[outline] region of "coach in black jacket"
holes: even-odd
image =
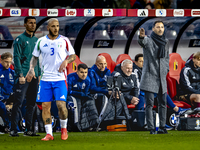
[[[111,74],[114,76],[122,76],[122,80],[121,91],[122,92],[127,104],[130,104],[137,105],[139,101],[138,97],[139,91],[139,87],[136,76],[135,75],[132,71],[133,67],[133,62],[131,60],[127,59],[120,63],[122,64],[116,66],[115,71]]]
[[[180,78],[179,82],[180,84],[179,89],[180,87],[179,94],[179,99],[185,101],[189,103],[195,108],[199,110],[200,110],[200,52],[198,52],[194,54],[192,59],[188,61],[185,65],[185,66],[182,70],[180,74]]]

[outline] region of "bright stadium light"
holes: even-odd
[[[123,36],[124,34],[124,30],[120,30],[120,35]]]
[[[175,30],[174,32],[173,30],[172,35],[175,36],[177,35]]]
[[[106,36],[106,30],[103,30],[103,36]]]

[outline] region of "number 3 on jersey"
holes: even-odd
[[[51,56],[54,55],[54,48],[51,48],[51,55],[50,53]]]

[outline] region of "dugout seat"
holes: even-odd
[[[76,58],[72,63],[68,64],[67,68],[66,66],[67,70],[67,75],[71,73],[73,73],[77,71],[77,66],[82,63],[83,63],[77,55],[76,54]]]
[[[120,64],[120,62],[121,64],[123,60],[127,59],[132,60],[130,56],[127,54],[122,54],[118,55],[118,56],[116,60],[116,65]]]
[[[191,106],[185,102],[181,101],[177,101],[176,97],[177,93],[177,86],[179,83],[180,73],[182,69],[185,65],[185,61],[181,58],[180,54],[176,53],[172,53],[168,56],[170,56],[169,63],[169,71],[166,78],[167,79],[167,83],[168,93],[171,98],[176,106],[183,108],[190,108]]]
[[[98,55],[98,56],[102,55],[103,56],[106,58],[107,63],[107,67],[111,72],[112,73],[113,72],[116,65],[116,64],[112,59],[110,55],[111,54],[105,53],[101,53],[99,54]]]
[[[170,56],[169,63],[169,77],[173,78],[174,79],[179,83],[180,73],[182,69],[185,65],[185,61],[183,60],[182,59],[180,55],[181,54],[176,53],[172,53],[168,55]]]

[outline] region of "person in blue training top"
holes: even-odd
[[[77,72],[69,74],[67,79],[68,83],[68,102],[72,102],[74,103],[74,107],[76,110],[74,114],[74,116],[69,116],[72,118],[79,118],[70,120],[69,118],[69,124],[68,128],[72,128],[69,130],[73,130],[75,126],[74,127],[74,122],[79,131],[85,131],[89,130],[96,129],[95,126],[96,127],[99,121],[98,114],[95,104],[94,98],[90,96],[90,92],[91,82],[90,78],[86,75],[88,75],[88,68],[86,64],[80,64],[79,63]]]
[[[98,112],[100,115],[100,117],[103,113],[108,102],[108,98],[110,94],[111,96],[112,91],[108,91],[107,86],[107,77],[112,75],[111,74],[110,70],[105,66],[107,66],[107,62],[105,57],[101,55],[99,56],[97,56],[95,64],[88,70],[88,75],[90,78],[91,82],[91,86],[90,91],[93,95],[95,99],[96,104]]]
[[[95,94],[96,93],[102,93],[106,95],[110,95],[107,88],[107,76],[111,76],[111,74],[110,70],[106,67],[107,65],[106,58],[103,56],[97,56],[95,64],[90,68],[88,74],[90,78],[92,83],[91,84],[91,93]]]
[[[12,107],[13,88],[14,82],[14,72],[13,70],[9,68],[12,62],[12,58],[13,58],[12,54],[8,52],[6,52],[1,55],[0,73],[0,115],[2,118],[4,122],[4,127],[3,132],[7,133],[9,129],[9,118],[7,112],[8,109],[9,111]]]

